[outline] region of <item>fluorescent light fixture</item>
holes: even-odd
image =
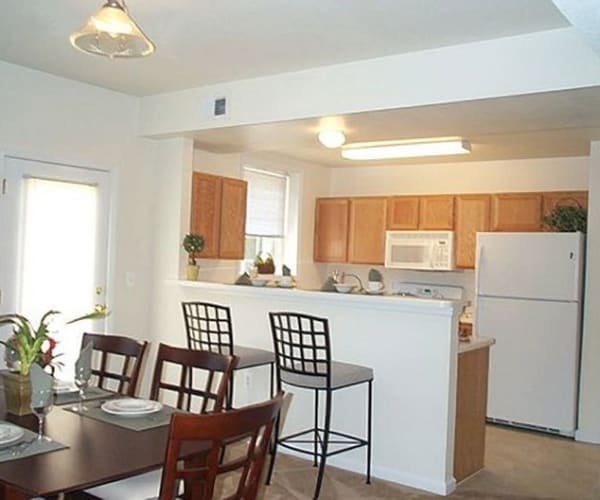
[[[372,160],[411,157],[416,157],[446,155],[467,154],[471,152],[471,145],[467,140],[460,139],[441,139],[437,140],[431,139],[415,141],[393,141],[373,143],[358,143],[347,146],[343,148],[341,153],[343,158],[354,160]]]
[[[146,36],[129,14],[124,0],[107,0],[105,4],[93,15],[89,18],[86,24],[79,30],[73,33],[70,37],[71,44],[76,48],[86,53],[114,58],[127,58],[142,57],[152,54],[155,49],[154,45]]]
[[[318,139],[320,143],[324,146],[328,148],[337,148],[343,145],[346,139],[344,134],[341,130],[331,129],[326,129],[320,131],[318,135]]]

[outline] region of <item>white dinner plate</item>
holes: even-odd
[[[114,415],[129,416],[141,416],[157,412],[162,409],[162,404],[156,401],[128,398],[126,399],[119,399],[106,401],[101,405],[101,409],[106,412]]]
[[[5,423],[0,423],[0,446],[7,445],[16,441],[22,438],[24,434],[24,430],[17,426],[11,424]]]

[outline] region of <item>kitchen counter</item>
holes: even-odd
[[[176,308],[182,300],[199,300],[223,304],[231,307],[235,344],[272,349],[268,311],[293,311],[329,318],[333,360],[370,366],[374,370],[373,429],[373,476],[444,495],[450,494],[455,488],[454,463],[458,358],[460,349],[480,352],[485,342],[482,338],[467,346],[459,347],[458,334],[458,318],[464,304],[460,301],[416,298],[412,297],[342,293],[196,282],[174,281],[168,283],[172,295],[167,306]],[[362,435],[365,427],[364,404],[366,388],[358,386],[336,391],[332,427],[344,432]],[[268,373],[257,370],[246,370],[243,377],[236,377],[236,404],[245,404],[264,399],[268,385]],[[312,392],[286,386],[295,395],[286,423],[286,431],[293,432],[305,428],[312,420]],[[332,465],[364,473],[365,450],[354,450],[331,458]]]
[[[489,347],[495,344],[495,339],[487,337],[480,337],[472,336],[466,341],[460,341],[459,344],[458,353],[461,354],[467,352],[484,348]]]

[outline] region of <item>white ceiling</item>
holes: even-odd
[[[157,53],[146,59],[112,61],[80,53],[70,46],[68,39],[70,33],[81,26],[88,17],[102,5],[103,0],[2,0],[2,14],[0,18],[0,59],[46,72],[135,95],[147,95],[220,82],[298,70],[325,65],[520,34],[568,26],[567,22],[550,0],[208,0],[127,0],[132,15],[157,47]]]
[[[153,57],[137,60],[109,60],[80,53],[71,47],[67,37],[101,6],[104,0],[1,0],[0,33],[0,59],[16,64],[133,95],[144,96],[232,80],[262,76],[332,64],[559,28],[570,25],[555,5],[555,2],[597,51],[594,38],[598,33],[595,0],[480,0],[127,0],[130,12],[158,48]],[[589,140],[600,140],[600,87],[542,94],[349,115],[335,118],[345,131],[349,142],[357,142],[461,135],[472,142],[472,154],[459,157],[458,161],[589,155]],[[439,157],[378,162],[355,162],[340,159],[339,150],[326,150],[315,139],[323,119],[313,119],[199,131],[194,136],[198,147],[220,153],[266,151],[332,166],[416,163],[457,161],[457,157]]]
[[[458,103],[362,113],[336,117],[332,121],[346,132],[347,143],[439,137],[460,136],[469,140],[472,146],[472,153],[468,155],[360,162],[342,159],[339,149],[327,149],[319,144],[316,136],[323,121],[317,118],[265,124],[205,130],[195,133],[196,147],[217,153],[237,153],[258,151],[278,153],[298,159],[334,167],[351,166],[454,162],[553,157],[588,156],[590,140],[600,140],[600,86],[584,89],[502,98],[469,101]]]

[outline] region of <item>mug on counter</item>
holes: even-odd
[[[377,292],[382,290],[384,285],[383,286],[383,282],[379,281],[369,281],[367,286],[367,290],[371,292]]]

